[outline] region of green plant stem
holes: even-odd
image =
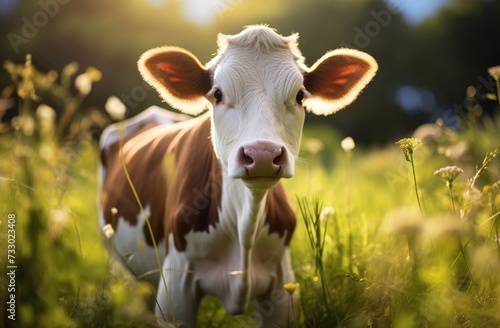
[[[298,322],[299,322],[299,318],[296,316],[295,311],[294,302],[294,298],[292,294],[290,294],[289,297],[290,301],[288,302],[290,309],[291,310],[287,312],[289,313],[287,320],[288,321],[287,326],[290,327],[296,327]]]
[[[412,270],[413,278],[416,286],[420,291],[420,281],[418,275],[417,265],[416,252],[413,241],[408,238],[408,244],[410,259],[412,266]],[[423,212],[420,200],[418,189],[415,166],[414,165],[413,152],[409,152],[409,157],[411,165],[415,192],[417,201],[420,211],[423,215]]]
[[[412,240],[409,236],[407,239],[407,240],[409,255],[413,273],[415,278],[417,277],[417,266],[416,253],[414,245]]]
[[[324,272],[322,259],[321,258],[317,258],[316,260],[317,264],[318,271],[319,271],[322,282],[322,289],[324,301],[327,308],[330,308],[330,300],[329,293],[326,286],[326,278]]]
[[[412,275],[414,285],[419,294],[420,293],[422,292],[422,286],[418,273],[418,266],[417,255],[414,242],[414,237],[408,236],[407,239],[408,249]]]
[[[454,198],[452,183],[450,182],[448,183],[450,195],[452,206],[454,216],[458,219],[456,209]]]
[[[304,197],[302,200],[297,197],[300,211],[303,217],[308,237],[314,256],[316,269],[320,276],[321,280],[322,294],[325,306],[328,309],[332,309],[335,320],[338,324],[338,316],[335,308],[331,303],[332,298],[330,294],[326,277],[324,270],[323,257],[324,248],[326,237],[327,223],[325,222],[323,230],[322,229],[322,221],[320,218],[322,209],[318,200],[314,200],[314,207],[312,210]]]
[[[128,172],[123,154],[124,127],[123,123],[119,123],[118,127],[120,136],[119,156],[121,163],[123,169],[128,183],[133,193],[135,199],[140,209],[141,214],[144,218],[146,223],[152,240],[153,246],[155,253],[157,264],[160,270],[160,274],[162,282],[164,285],[167,296],[167,300],[170,308],[170,314],[173,322],[176,323],[175,316],[173,309],[171,298],[168,287],[166,282],[158,249],[151,225],[134,185]]]
[[[415,169],[414,165],[413,154],[411,151],[409,154],[413,177],[414,183],[415,192],[419,208],[421,213],[423,214],[423,212],[419,196]]]
[[[457,235],[458,242],[460,249],[460,253],[463,258],[466,267],[467,273],[470,277],[471,281],[471,283],[475,291],[478,298],[479,298],[479,292],[471,272],[465,252],[465,249],[462,243],[460,238],[460,234]],[[460,219],[457,215],[453,191],[453,186],[452,182],[448,182],[447,184],[449,189],[452,206],[453,212],[456,219]]]
[[[347,194],[347,208],[348,234],[348,253],[349,259],[348,257],[349,268],[350,272],[353,272],[352,257],[353,253],[352,246],[353,242],[352,233],[351,210],[352,190],[352,151],[347,151],[347,189],[348,187]]]
[[[465,250],[461,242],[460,235],[458,235],[458,243],[460,248],[460,252],[464,260],[465,265],[467,270],[467,274],[470,276],[471,282],[479,301],[479,291],[472,275],[468,261],[465,254]]]

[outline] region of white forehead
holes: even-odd
[[[271,28],[264,26],[252,26],[245,29],[237,35],[230,35],[218,34],[218,44],[219,48],[217,56],[209,65],[220,56],[223,55],[227,48],[237,48],[244,49],[258,53],[269,51],[277,51],[282,50],[283,52],[291,54],[296,61],[301,65],[303,65],[304,59],[298,47],[298,34],[294,34],[290,36],[286,37],[279,35]]]
[[[267,87],[281,93],[298,87],[302,83],[303,75],[306,69],[303,56],[298,48],[297,41],[298,35],[296,34],[286,37],[281,36],[268,27],[262,26],[252,26],[235,35],[219,35],[218,41],[219,49],[217,56],[208,63],[207,67],[212,73],[216,83],[223,83],[237,93],[243,89],[252,88],[258,89]]]

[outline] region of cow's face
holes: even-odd
[[[212,88],[208,95],[213,105],[213,136],[216,153],[231,178],[241,178],[250,187],[273,185],[281,178],[293,177],[295,160],[298,154],[305,113],[302,102],[305,93],[303,72],[299,68],[291,52],[287,49],[261,49],[258,44],[248,48],[229,45],[224,54],[214,66]]]
[[[139,62],[139,68],[145,80],[154,85],[166,101],[185,113],[198,114],[208,107],[212,107],[212,135],[215,151],[229,177],[242,179],[249,188],[268,189],[277,183],[279,179],[293,176],[295,161],[298,155],[305,114],[304,107],[315,114],[328,115],[344,107],[353,101],[364,87],[373,78],[378,66],[372,57],[359,51],[343,49],[327,53],[309,69],[303,63],[303,59],[297,47],[297,36],[282,37],[269,28],[261,26],[253,26],[234,36],[219,35],[219,54],[204,68],[192,54],[180,48],[166,47],[150,50],[143,55]]]

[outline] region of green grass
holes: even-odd
[[[285,181],[299,219],[292,245],[292,261],[298,285],[294,313],[299,327],[422,327],[496,327],[500,325],[500,158],[492,151],[500,149],[500,116],[497,112],[494,118],[482,117],[480,122],[463,121],[461,132],[452,131],[438,124],[433,127],[443,136],[437,141],[424,140],[423,147],[413,152],[414,171],[401,150],[393,144],[376,148],[357,147],[348,153],[341,148],[341,135],[327,127],[306,127],[295,178]],[[159,326],[153,314],[154,290],[146,282],[136,281],[115,261],[97,224],[97,146],[87,130],[94,123],[103,123],[103,118],[80,115],[74,109],[64,122],[66,128],[57,128],[68,105],[82,100],[83,94],[73,94],[67,81],[57,87],[39,89],[35,83],[31,87],[45,96],[32,100],[30,85],[22,86],[26,96],[22,103],[22,119],[12,126],[2,126],[0,137],[0,276],[6,276],[8,214],[16,214],[16,242],[17,326],[24,327],[152,327]],[[226,314],[219,301],[211,296],[203,300],[198,320],[202,327],[236,327],[244,323],[254,324],[252,307],[245,316],[232,317]],[[437,169],[451,164],[464,170],[453,182],[452,189],[434,174]],[[61,105],[52,124],[50,116],[36,115],[38,104],[46,99]],[[0,279],[0,301],[5,302],[8,296],[6,279]],[[17,70],[40,80],[43,74],[19,65]],[[454,156],[453,147],[466,144],[468,150],[460,156]]]

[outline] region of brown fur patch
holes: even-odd
[[[165,221],[165,234],[173,233],[176,250],[183,251],[186,247],[185,235],[191,230],[208,232],[210,225],[214,226],[218,221],[218,209],[220,208],[222,188],[222,172],[218,161],[215,155],[210,137],[210,121],[208,115],[206,120],[181,134],[169,148],[165,161],[166,165],[165,170],[168,176],[168,183],[166,205],[167,211]],[[173,155],[174,161],[168,158]],[[176,167],[168,167],[172,165]]]
[[[296,224],[296,216],[294,211],[292,208],[285,189],[282,183],[280,182],[272,189],[267,193],[266,208],[266,224],[269,224],[269,233],[278,233],[282,237],[286,230],[287,234],[285,244],[288,246],[291,240]]]
[[[123,155],[129,174],[143,206],[149,205],[151,210],[150,221],[155,239],[158,243],[166,235],[173,233],[177,250],[185,250],[184,235],[191,231],[208,231],[210,224],[214,225],[218,220],[217,209],[220,205],[221,170],[214,153],[210,137],[210,121],[208,115],[197,124],[179,129],[160,125],[152,120],[124,139]],[[116,230],[117,223],[110,212],[114,206],[118,211],[117,217],[122,217],[131,225],[137,224],[137,216],[140,210],[126,177],[119,158],[119,149],[120,143],[116,142],[110,146],[108,151],[101,154],[101,159],[107,173],[103,185],[101,203],[106,223],[111,223]],[[147,243],[152,246],[152,239],[146,224],[143,229]]]
[[[149,205],[151,209],[151,215],[149,219],[152,226],[156,243],[163,238],[163,225],[165,190],[165,183],[161,169],[162,157],[174,135],[165,135],[156,147],[150,147],[150,142],[141,147],[128,147],[129,151],[122,151],[125,163],[135,189],[143,206]],[[102,190],[101,199],[102,209],[106,223],[112,224],[113,228],[117,229],[116,217],[122,217],[131,225],[137,225],[137,215],[141,212],[132,190],[126,178],[119,155],[120,142],[118,141],[110,146],[107,152],[101,151],[101,158],[103,165],[106,169],[106,175]],[[123,144],[127,146],[135,145],[144,138],[151,134],[152,130],[160,128],[156,121],[149,121],[123,140]],[[148,244],[152,245],[152,239],[149,232],[145,235]],[[118,214],[113,218],[111,211],[113,207],[118,210]]]

